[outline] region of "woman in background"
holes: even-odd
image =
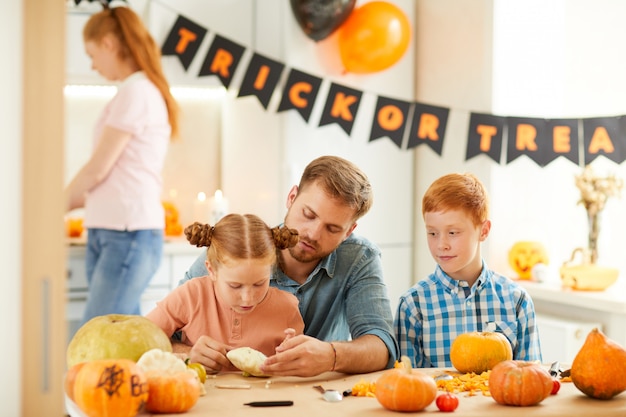
[[[89,294],[83,319],[83,323],[96,316],[113,313],[126,314],[140,314],[140,298],[159,266],[162,254],[164,221],[164,211],[161,203],[162,189],[161,174],[170,139],[178,135],[178,106],[171,94],[161,66],[159,48],[138,15],[128,7],[108,8],[91,16],[82,31],[86,53],[92,59],[92,67],[108,80],[119,82],[117,93],[105,107],[95,127],[92,156],[75,176],[65,190],[67,210],[84,207],[84,223],[87,233],[86,273],[89,286]]]

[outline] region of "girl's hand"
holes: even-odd
[[[205,367],[208,373],[218,373],[224,368],[230,368],[230,362],[226,356],[226,353],[233,348],[207,336],[201,336],[191,349],[189,359],[190,357],[190,362],[200,363]]]
[[[284,330],[285,336],[285,338],[278,348],[279,350],[282,346],[284,349],[284,343],[290,339],[295,336],[296,333],[294,328],[288,328]]]

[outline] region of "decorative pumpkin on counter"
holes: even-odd
[[[452,343],[450,353],[450,359],[452,364],[459,372],[466,373],[472,372],[478,374],[491,369],[500,362],[512,359],[512,349],[509,341],[502,333],[494,332],[470,332],[459,335]]]
[[[608,400],[626,390],[626,350],[617,343],[606,337],[599,329],[595,328],[588,335],[583,345],[575,357],[571,369],[571,379],[575,386],[582,392],[592,398]]]
[[[74,385],[74,400],[78,407],[89,417],[134,417],[139,413],[148,399],[148,389],[146,377],[134,361],[127,359],[104,359],[86,362],[77,373]]]
[[[83,219],[78,217],[70,217],[65,219],[66,236],[76,238],[81,237],[84,230]]]
[[[186,371],[174,372],[148,371],[146,374],[148,385],[149,394],[146,406],[146,410],[153,413],[182,413],[187,411],[195,405],[202,393],[195,374]]]
[[[183,232],[183,228],[179,218],[179,211],[175,204],[171,202],[167,201],[163,201],[162,204],[164,210],[165,216],[165,228],[164,230],[165,236],[181,236]]]
[[[517,406],[532,406],[539,403],[549,396],[553,387],[553,382],[549,372],[540,365],[532,362],[513,360],[508,360],[499,363],[492,368],[489,378],[489,389],[492,397],[498,404]]]
[[[376,386],[375,395],[380,404],[385,408],[394,411],[412,412],[422,410],[432,403],[435,399],[437,394],[437,385],[432,377],[412,368],[410,360],[407,356],[402,356],[401,361],[402,367],[387,370],[383,372],[376,382]]]
[[[546,248],[540,242],[532,241],[519,241],[513,245],[508,254],[509,264],[518,275],[518,278],[527,280],[532,278],[532,268],[537,264],[541,263],[546,265],[550,262]]]

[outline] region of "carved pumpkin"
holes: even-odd
[[[412,368],[410,359],[404,355],[401,359],[403,366],[396,368],[387,370],[383,372],[376,382],[376,390],[375,395],[380,404],[385,408],[394,411],[399,411],[410,412],[423,410],[435,400],[437,392],[437,385],[432,377]]]
[[[134,361],[127,359],[104,359],[86,362],[77,373],[74,384],[74,401],[83,412],[90,417],[133,417],[137,415],[148,399],[148,389],[146,377]]]
[[[149,394],[146,406],[146,410],[153,413],[180,413],[185,412],[195,405],[200,395],[200,385],[194,371],[165,372],[159,371],[148,371],[146,375],[148,383]]]
[[[509,263],[520,279],[532,279],[532,269],[536,264],[541,263],[546,265],[549,263],[549,259],[547,251],[543,245],[539,242],[533,241],[519,241],[514,244],[510,250],[508,255]]]
[[[587,396],[598,399],[609,399],[626,390],[626,350],[618,344],[605,336],[597,327],[589,333],[583,345],[575,357],[571,369],[571,379],[575,386]]]
[[[499,363],[492,369],[489,378],[489,388],[491,395],[496,402],[503,405],[524,406],[531,406],[539,403],[549,396],[553,387],[552,376],[540,365],[530,362],[514,360],[508,360]]]
[[[473,372],[478,374],[491,369],[498,363],[503,361],[512,359],[512,348],[507,338],[502,333],[492,332],[470,332],[459,335],[452,343],[450,351],[450,359],[452,364],[459,372],[466,373]]]

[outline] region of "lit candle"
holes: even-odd
[[[210,216],[211,224],[214,225],[223,217],[227,214],[228,210],[228,201],[223,195],[222,191],[218,189],[210,200],[209,204],[210,212]]]
[[[209,205],[206,198],[206,194],[204,192],[200,192],[197,194],[197,198],[194,202],[194,206],[193,215],[194,215],[193,222],[199,222],[205,224],[209,222]]]

